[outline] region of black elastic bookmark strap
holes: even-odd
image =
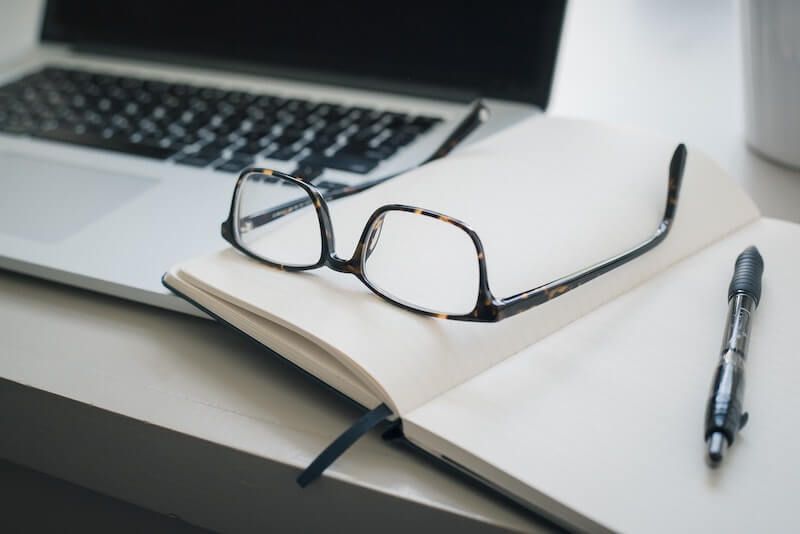
[[[404,438],[404,435],[402,425],[402,421],[399,419],[397,419],[384,431],[381,437],[385,441],[394,441],[398,439]]]
[[[392,411],[384,403],[362,416],[347,430],[343,433],[324,450],[318,456],[297,478],[297,483],[303,488],[321,475],[329,466],[362,436],[375,426],[386,418],[392,415]]]

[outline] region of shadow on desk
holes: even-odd
[[[211,532],[188,524],[178,519],[162,515],[12,463],[0,459],[0,500],[3,512],[0,516],[0,531],[11,533],[18,532],[33,533],[68,532],[113,532],[122,534],[147,532],[153,534],[205,534]]]
[[[382,442],[378,433],[367,435],[337,463],[336,470],[303,491],[294,482],[299,470],[359,415],[360,411],[240,336],[211,321],[173,313],[0,270],[0,341],[0,402],[0,457],[107,495],[168,520],[173,515],[192,524],[223,532],[373,532],[445,531],[472,532],[550,532],[547,527],[485,489],[472,487],[418,455]],[[42,504],[38,510],[25,509],[18,514],[47,514],[70,506]]]

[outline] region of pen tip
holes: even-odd
[[[725,449],[727,445],[727,441],[723,434],[719,432],[715,432],[709,437],[708,444],[708,454],[707,459],[709,466],[714,467],[718,466],[722,460]]]

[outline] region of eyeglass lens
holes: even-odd
[[[474,307],[477,300],[479,284],[479,273],[476,247],[467,233],[457,226],[434,217],[408,211],[392,210],[384,213],[372,230],[367,241],[363,268],[364,277],[382,293],[400,302],[432,312],[453,315],[468,314]]]
[[[300,186],[289,180],[281,180],[281,187],[274,187],[275,177],[259,173],[250,173],[245,176],[239,189],[234,218],[235,230],[238,243],[248,251],[258,257],[277,264],[298,267],[312,266],[318,263],[321,257],[322,241],[318,217],[308,193]],[[281,232],[273,232],[280,227]]]

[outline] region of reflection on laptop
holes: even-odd
[[[180,1],[112,3],[103,1],[51,0],[46,3],[38,49],[15,60],[0,73],[0,181],[7,194],[0,198],[0,266],[186,312],[187,308],[159,285],[160,274],[172,263],[225,246],[218,234],[218,221],[224,217],[235,177],[241,169],[255,164],[302,176],[324,190],[351,188],[421,163],[468,114],[470,101],[479,96],[487,100],[493,118],[481,129],[488,134],[546,106],[564,10],[563,2],[525,2],[513,7],[459,2],[384,4],[377,13],[373,3],[229,2],[222,5]]]

